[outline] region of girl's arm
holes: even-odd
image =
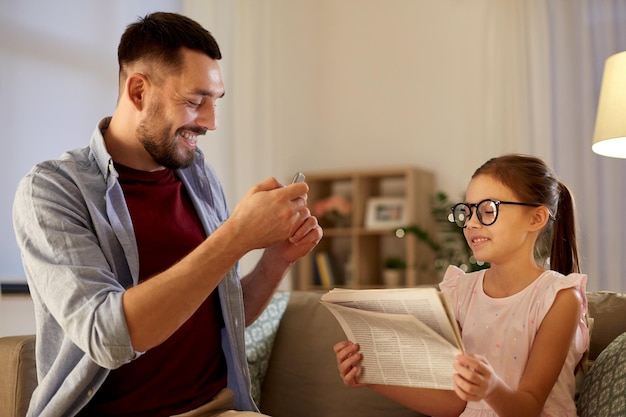
[[[539,416],[564,364],[576,331],[581,312],[581,297],[577,291],[571,288],[559,291],[552,306],[543,320],[536,335],[526,367],[517,390],[513,390],[498,377],[484,357],[476,355],[472,356],[460,355],[455,367],[458,373],[455,377],[456,394],[466,401],[478,401],[484,399],[500,417]]]
[[[465,408],[466,402],[462,400],[452,391],[429,389],[406,387],[389,385],[361,384],[357,381],[361,369],[360,365],[361,355],[358,351],[358,345],[347,340],[336,344],[333,348],[337,357],[338,368],[345,385],[356,387],[367,387],[415,411],[435,417],[447,417],[458,416]]]

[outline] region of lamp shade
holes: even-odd
[[[592,148],[593,152],[605,156],[621,158],[626,158],[626,51],[612,55],[606,59],[599,100]]]

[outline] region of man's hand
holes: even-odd
[[[311,215],[308,207],[302,207],[298,213],[298,218],[293,231],[287,240],[280,241],[268,248],[269,251],[273,252],[275,256],[279,256],[290,265],[303,256],[309,253],[319,242],[323,236],[323,232],[315,217]]]
[[[274,178],[268,178],[250,189],[235,208],[232,214],[227,221],[234,231],[235,237],[243,247],[245,252],[255,249],[266,248],[280,242],[287,241],[291,238],[293,242],[301,243],[303,239],[313,241],[316,233],[317,220],[310,216],[306,207],[306,195],[309,186],[302,182],[283,186]],[[300,251],[292,250],[283,255],[293,258]],[[310,232],[314,233],[305,239]],[[301,248],[309,246],[305,244]]]

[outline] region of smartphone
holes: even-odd
[[[292,183],[302,182],[305,181],[306,177],[305,176],[302,172],[297,172],[293,178]]]

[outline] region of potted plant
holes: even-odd
[[[390,256],[385,259],[383,263],[383,284],[387,287],[396,287],[400,285],[406,268],[406,264],[405,260],[399,257],[394,256]]]
[[[322,227],[350,227],[351,205],[350,201],[345,196],[337,194],[333,194],[316,202],[311,209],[312,213],[317,217]]]

